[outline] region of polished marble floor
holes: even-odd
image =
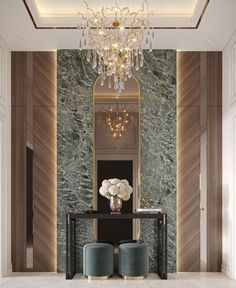
[[[64,274],[46,273],[13,273],[10,277],[3,278],[0,282],[0,287],[7,288],[39,288],[43,287],[52,288],[75,288],[73,287],[82,288],[122,288],[126,287],[133,288],[194,288],[236,288],[236,280],[231,280],[221,273],[187,273],[169,274],[169,280],[159,280],[156,275],[152,274],[145,280],[123,280],[118,277],[114,277],[105,281],[100,280],[90,282],[81,275],[76,275],[75,279],[71,280],[65,280]]]

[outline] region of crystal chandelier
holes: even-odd
[[[105,118],[105,122],[107,125],[111,134],[114,139],[119,139],[121,138],[130,122],[130,116],[126,109],[120,110],[119,111],[118,104],[115,109],[110,108],[106,114]]]
[[[79,50],[87,49],[87,61],[92,63],[92,67],[97,70],[98,74],[102,74],[100,82],[102,87],[106,78],[108,78],[108,88],[114,88],[118,96],[124,90],[126,80],[132,76],[132,67],[137,71],[144,65],[144,59],[142,47],[148,48],[151,52],[155,34],[153,26],[151,27],[149,19],[152,12],[149,12],[147,0],[142,0],[142,4],[140,9],[136,11],[132,11],[127,7],[119,7],[116,0],[114,7],[104,7],[98,12],[90,8],[85,0],[84,1],[87,8],[87,14],[78,13],[82,20],[78,26],[78,30],[80,34],[79,39]]]

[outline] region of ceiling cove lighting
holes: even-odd
[[[108,77],[108,88],[114,88],[118,96],[124,91],[126,80],[132,76],[132,69],[138,70],[144,65],[143,47],[148,48],[152,52],[153,43],[155,36],[154,30],[151,26],[149,18],[154,13],[149,11],[148,0],[142,0],[140,9],[136,11],[130,11],[129,7],[119,7],[116,0],[114,7],[104,7],[99,11],[95,11],[89,7],[86,1],[84,0],[87,10],[87,14],[79,13],[80,21],[78,26],[79,36],[79,50],[87,49],[87,61],[92,63],[92,68],[102,75],[99,85],[104,86],[104,82]]]

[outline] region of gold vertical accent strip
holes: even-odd
[[[138,109],[139,113],[138,120],[138,168],[137,187],[137,191],[138,195],[136,198],[136,209],[139,208],[140,208],[141,196],[141,178],[140,174],[141,168],[141,139],[140,141],[141,133],[141,101],[142,97],[141,93],[142,93],[141,87],[139,81],[136,79],[138,85],[139,93]],[[135,219],[136,227],[136,232],[135,239],[139,240],[140,239],[141,231],[141,220],[139,219]]]
[[[96,167],[96,156],[95,149],[96,145],[95,134],[96,125],[95,110],[95,90],[96,84],[99,78],[98,77],[94,84],[93,89],[93,96],[92,94],[93,100],[93,209],[96,210],[97,210],[97,196],[96,194],[98,189],[96,183],[97,183],[96,174],[97,176]],[[93,235],[95,240],[97,240],[97,227],[98,227],[96,218],[93,221]]]

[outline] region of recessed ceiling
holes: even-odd
[[[164,28],[195,28],[200,24],[200,19],[203,15],[210,0],[149,0],[148,3],[149,11],[153,12],[153,17],[151,17],[151,25],[155,27]],[[85,14],[88,12],[85,2],[82,0],[69,0],[65,1],[61,0],[25,0],[23,1],[30,16],[31,17],[36,28],[41,29],[46,27],[49,28],[66,28],[64,27],[76,28],[80,20],[78,16],[78,12]],[[105,0],[98,2],[90,0],[85,1],[91,9],[97,12],[101,10],[104,7],[110,7],[115,5],[115,1]],[[142,0],[120,0],[118,3],[119,7],[129,7],[130,11],[136,11],[142,9]]]
[[[196,50],[200,51],[205,50],[222,50],[236,28],[236,19],[235,15],[236,7],[236,0],[229,0],[225,1],[219,0],[149,0],[150,10],[154,10],[157,15],[154,19],[157,29],[155,30],[156,36],[152,48],[161,49]],[[18,51],[40,51],[62,49],[78,49],[79,43],[78,34],[77,30],[69,28],[78,25],[77,11],[84,9],[81,0],[0,0],[0,34],[12,51]],[[102,5],[113,5],[114,0],[105,0],[101,1],[87,0],[90,6],[95,9]],[[119,5],[125,4],[136,10],[139,6],[142,0],[118,0]],[[64,29],[54,29],[62,25],[65,26]],[[37,26],[43,29],[37,29],[33,22],[33,18]],[[199,21],[199,26],[195,26]]]
[[[80,11],[81,12],[86,13],[86,7],[83,0],[65,0],[31,0],[35,3],[41,17],[47,17],[53,15],[74,15]],[[163,15],[167,14],[168,15],[184,14],[190,16],[194,13],[195,8],[198,1],[196,0],[150,0],[149,5],[153,11],[157,14]],[[99,10],[103,7],[107,7],[113,3],[114,6],[116,1],[105,0],[98,2],[87,0],[88,5],[95,10],[99,9]],[[128,6],[132,10],[136,10],[139,5],[141,9],[141,0],[136,1],[128,0],[120,0],[118,3],[120,7],[124,6]]]

